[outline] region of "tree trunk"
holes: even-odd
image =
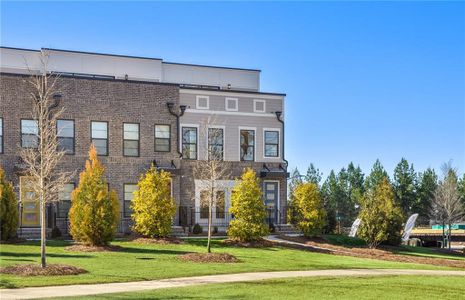
[[[46,267],[46,215],[45,217],[46,211],[46,207],[44,199],[43,201],[43,196],[41,196],[40,203],[40,215],[41,221],[40,219],[41,225],[41,267],[44,268]]]
[[[209,253],[211,253],[211,232],[212,214],[213,196],[213,194],[211,194],[209,204],[208,221],[208,234],[207,251]]]
[[[452,231],[452,225],[450,221],[449,222],[448,237],[448,247],[450,251],[451,249],[451,238],[452,234],[451,229]]]
[[[445,223],[443,220],[442,227],[442,244],[441,248],[445,248],[445,237],[446,239],[445,232]]]

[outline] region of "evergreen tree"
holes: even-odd
[[[375,187],[386,177],[389,181],[389,177],[386,171],[379,160],[380,159],[377,159],[374,164],[369,175],[366,179],[365,184],[365,190],[373,189]]]
[[[392,188],[387,178],[383,177],[376,186],[367,191],[362,200],[362,207],[360,213],[361,224],[358,233],[359,236],[366,241],[370,248],[376,248],[380,243],[388,241],[391,244],[397,244],[400,242],[403,217],[402,212],[395,200],[395,196]]]
[[[458,185],[459,195],[462,201],[464,209],[465,207],[465,172],[460,180],[459,179]]]
[[[322,174],[319,169],[314,166],[313,163],[311,163],[307,170],[307,173],[305,177],[305,181],[308,182],[315,183],[319,188],[322,178]]]
[[[294,192],[295,205],[296,211],[296,224],[298,229],[299,229],[308,237],[317,235],[321,233],[324,226],[325,218],[325,212],[323,206],[323,202],[321,198],[318,186],[312,182],[306,182],[308,183],[303,183],[297,186]]]
[[[16,237],[17,233],[18,223],[18,204],[16,196],[14,192],[12,184],[7,180],[4,170],[0,166],[0,220],[1,236],[1,240],[5,241],[10,239]]]
[[[416,175],[414,171],[413,165],[409,165],[406,159],[402,158],[396,167],[394,171],[394,175],[393,186],[396,199],[402,210],[404,215],[408,216],[413,213],[417,213],[412,209],[415,207],[417,199],[416,190]]]
[[[335,231],[337,224],[336,216],[338,192],[338,184],[337,177],[332,169],[329,175],[323,184],[321,189],[321,193],[323,198],[324,204],[324,208],[326,212],[326,218],[324,231],[327,233],[331,233]]]
[[[438,185],[438,177],[433,169],[429,168],[427,170],[419,174],[418,178],[417,191],[417,200],[415,205],[413,208],[413,212],[419,213],[418,221],[416,221],[420,224],[428,224],[428,222],[432,213],[432,203],[433,205],[435,191]]]
[[[247,168],[242,175],[240,180],[237,181],[233,189],[231,200],[231,206],[229,210],[233,216],[233,220],[231,220],[227,233],[230,239],[241,241],[253,241],[258,240],[269,233],[268,227],[265,222],[266,214],[266,208],[264,204],[262,191],[260,187],[260,182],[255,173],[252,169]]]
[[[86,162],[85,170],[80,175],[80,179],[78,187],[72,193],[72,204],[69,212],[70,222],[70,232],[74,240],[81,242],[88,245],[107,245],[113,238],[116,232],[119,218],[119,202],[115,191],[109,191],[107,182],[104,177],[104,168],[97,158],[97,153],[94,145],[91,145],[89,152],[89,158]]]
[[[290,224],[294,224],[295,226],[295,222],[294,215],[295,217],[294,203],[294,199],[293,197],[295,188],[302,183],[301,175],[296,167],[292,173],[289,184],[289,190],[288,188],[289,196],[288,201],[287,216],[287,220]]]
[[[349,183],[349,195],[351,203],[354,205],[355,215],[358,215],[359,210],[363,195],[365,191],[364,182],[364,174],[359,166],[355,167],[352,162],[348,166],[347,170],[347,174]]]
[[[169,173],[164,171],[158,172],[153,165],[140,179],[138,183],[138,188],[134,193],[134,197],[131,206],[133,213],[131,216],[134,222],[133,227],[134,231],[144,236],[155,237],[166,237],[170,235],[172,222],[176,212],[176,205],[171,193],[170,182],[171,184],[171,177]]]

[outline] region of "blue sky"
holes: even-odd
[[[1,1],[1,45],[36,49],[43,47],[155,57],[170,61],[262,69],[261,86],[263,91],[286,92],[286,155],[292,167],[298,166],[302,173],[312,161],[327,175],[330,169],[339,169],[352,161],[368,172],[376,158],[380,159],[390,174],[401,157],[406,157],[419,171],[430,166],[438,169],[441,163],[451,159],[462,173],[465,169],[465,2],[378,2],[243,3],[168,3],[136,2],[17,3]]]

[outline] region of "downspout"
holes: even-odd
[[[282,111],[276,111],[275,113],[278,121],[282,124],[282,152],[283,162],[284,160],[286,167],[286,171],[289,163],[288,162],[285,158],[285,147],[284,143],[285,137],[285,124],[283,120],[281,119],[282,113]]]
[[[179,129],[180,125],[180,117],[183,116],[186,109],[186,105],[180,105],[180,113],[176,113],[173,111],[174,105],[174,103],[172,102],[167,102],[167,106],[170,114],[176,117],[176,124],[177,135],[176,133],[177,139],[177,151],[179,155],[179,158],[182,158],[182,153],[180,150],[180,133]]]

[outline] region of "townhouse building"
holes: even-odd
[[[285,94],[260,92],[260,70],[255,70],[164,62],[163,59],[48,49],[34,50],[0,47],[0,163],[13,183],[20,203],[20,234],[33,235],[39,232],[39,207],[34,193],[28,189],[28,178],[19,155],[21,147],[34,147],[36,143],[37,125],[32,118],[30,87],[26,82],[30,74],[42,69],[41,57],[46,58],[48,71],[59,76],[57,92],[54,98],[59,106],[66,109],[57,124],[59,144],[67,152],[58,168],[77,174],[65,187],[56,203],[49,205],[47,212],[48,228],[58,227],[65,235],[68,231],[68,211],[71,204],[71,192],[77,184],[92,142],[96,146],[99,156],[106,169],[106,178],[110,188],[116,191],[120,200],[121,214],[120,233],[130,233],[131,221],[130,202],[140,176],[152,165],[171,173],[171,191],[178,207],[173,225],[184,233],[196,223],[205,226],[207,222],[201,179],[194,173],[197,161],[208,159],[208,148],[221,153],[223,165],[229,170],[228,176],[218,181],[215,202],[213,223],[220,230],[225,230],[231,217],[228,211],[233,185],[246,167],[253,168],[261,178],[265,203],[269,211],[268,222],[275,226],[286,222],[287,166],[284,150],[284,104]]]

